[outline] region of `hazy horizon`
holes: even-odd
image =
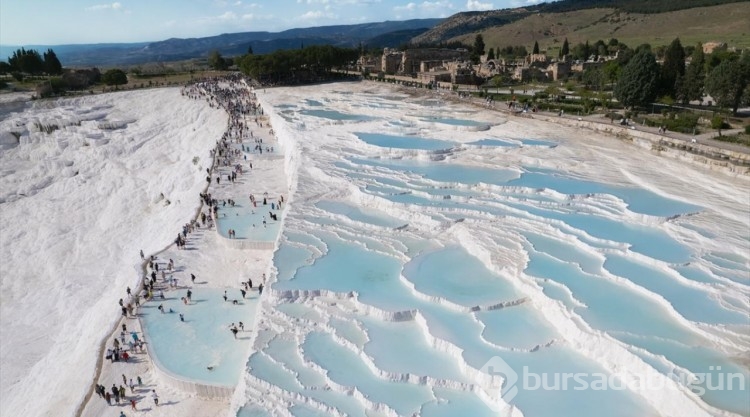
[[[32,2],[12,0],[0,0],[0,45],[8,46],[101,44],[106,43],[131,43],[152,42],[174,38],[198,38],[230,33],[259,31],[278,32],[297,28],[430,18],[444,18],[459,12],[509,8],[541,3],[541,0],[440,0],[419,2],[404,0],[279,0],[272,2],[257,0],[253,2],[242,0],[195,0],[188,2],[177,0],[164,0],[155,4],[144,0],[126,0],[107,3],[95,0],[70,0],[63,3],[51,0]]]

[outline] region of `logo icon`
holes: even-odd
[[[493,409],[500,410],[508,406],[512,400],[518,393],[518,389],[516,385],[518,381],[518,375],[501,357],[494,356],[483,365],[480,370],[484,373],[493,377],[493,383],[495,377],[502,377],[502,384],[498,387],[499,395],[493,398],[498,400],[502,399],[504,404],[498,402],[491,406]]]

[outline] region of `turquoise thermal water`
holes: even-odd
[[[250,333],[257,302],[257,292],[251,291],[245,300],[237,289],[229,289],[227,294],[230,301],[225,302],[223,298],[224,290],[205,288],[193,288],[192,293],[192,302],[186,306],[180,298],[186,297],[187,289],[164,292],[165,299],[161,300],[157,295],[154,300],[144,303],[139,311],[143,314],[141,319],[148,335],[148,343],[158,362],[169,372],[181,378],[210,384],[232,386],[236,384],[239,380],[249,344]],[[238,324],[241,320],[245,325],[245,331],[240,331],[235,339],[230,329],[230,323]],[[158,305],[163,305],[164,314],[158,310]],[[239,300],[238,305],[233,304],[230,300]],[[183,314],[184,322],[180,321],[179,314]]]
[[[294,395],[283,394],[293,415],[330,415],[325,406],[353,416],[377,415],[370,402],[404,416],[497,415],[493,403],[479,395],[481,369],[492,358],[499,357],[514,371],[548,376],[577,373],[610,377],[612,370],[643,363],[670,379],[683,370],[720,377],[715,367],[747,377],[748,373],[711,340],[706,326],[740,334],[749,331],[744,293],[747,258],[734,249],[706,251],[701,247],[719,234],[690,224],[690,215],[705,211],[699,203],[625,181],[618,184],[586,179],[556,160],[555,169],[523,165],[536,152],[548,159],[572,145],[563,138],[500,139],[505,136],[454,129],[488,124],[470,119],[472,112],[450,111],[442,100],[393,98],[377,93],[334,95],[324,100],[298,102],[296,128],[305,147],[297,194],[274,259],[275,337],[250,357],[247,372]],[[631,390],[521,389],[510,403],[528,417],[658,415],[661,404],[651,404]],[[567,318],[629,352],[604,366],[590,355],[589,348],[603,350],[606,346],[575,345],[576,336],[563,333]],[[745,390],[708,391],[699,396],[708,405],[750,416]],[[403,115],[427,114],[440,107],[441,117],[416,117],[430,124],[402,120]],[[703,240],[688,242],[672,231],[684,224],[686,233]],[[252,399],[237,415],[251,415]],[[330,120],[346,122],[332,129]]]

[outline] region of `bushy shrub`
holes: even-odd
[[[583,111],[583,107],[581,106],[570,105],[566,104],[553,103],[539,102],[538,106],[540,110],[558,111],[561,110],[568,114],[576,114],[580,111]]]
[[[692,133],[696,126],[697,128],[699,116],[691,113],[683,113],[675,115],[674,113],[669,113],[667,118],[657,119],[646,118],[643,120],[647,126],[654,127],[659,127],[663,126],[667,128],[667,130],[684,133]]]

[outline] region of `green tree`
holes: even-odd
[[[691,61],[685,71],[685,75],[682,80],[679,91],[677,92],[678,98],[683,104],[687,104],[692,100],[698,100],[702,99],[705,79],[705,55],[701,44],[699,43],[695,48],[691,56]]]
[[[619,63],[620,67],[624,67],[631,60],[635,54],[634,50],[628,47],[625,48],[618,51],[618,52],[616,61]]]
[[[481,57],[485,52],[485,45],[482,34],[477,34],[475,38],[474,44],[471,51],[470,58],[474,64],[479,63]]]
[[[43,55],[44,67],[45,72],[49,75],[58,75],[62,74],[62,65],[56,55],[52,49],[48,49]]]
[[[569,43],[567,38],[565,38],[565,39],[560,52],[560,56],[561,58],[567,56],[570,52],[569,47]]]
[[[726,46],[714,48],[712,52],[706,57],[705,66],[705,73],[708,74],[724,60],[736,58],[736,54],[728,50]]]
[[[495,53],[493,48],[490,48],[487,55],[487,59],[490,60],[494,60],[495,58]]]
[[[506,77],[507,77],[504,73],[494,76],[491,80],[491,84],[497,89],[498,89],[508,82],[507,81]]]
[[[215,70],[226,70],[227,66],[226,62],[218,50],[214,49],[209,54],[208,63],[211,68]]]
[[[728,59],[723,61],[708,74],[705,83],[705,89],[714,99],[718,106],[731,109],[732,113],[736,115],[743,98],[743,95],[750,79],[750,53],[745,52],[739,60],[734,60]]]
[[[635,52],[636,54],[642,51],[645,51],[652,52],[652,48],[650,44],[648,43],[644,43],[639,45],[635,48]]]
[[[621,66],[617,60],[611,60],[606,62],[602,68],[602,72],[604,76],[606,82],[612,83],[617,82],[621,70]]]
[[[539,46],[537,41],[536,40],[533,47],[533,51],[532,54],[538,54],[540,53]]]
[[[250,55],[254,54],[253,53],[253,50],[252,45],[249,45],[247,50],[247,54]]]
[[[102,74],[101,80],[107,85],[115,86],[127,84],[128,81],[126,73],[120,69],[111,69]]]
[[[485,54],[485,45],[482,34],[477,34],[475,38],[473,49],[474,53],[475,53],[480,56]]]
[[[549,85],[544,91],[552,100],[556,100],[562,93],[561,89],[558,86],[554,85]]]
[[[343,67],[351,64],[356,61],[359,56],[359,48],[339,48],[329,45],[314,45],[306,47],[302,50],[278,50],[270,54],[258,55],[246,55],[237,63],[242,72],[262,82],[272,81],[277,82],[300,81],[311,80],[325,75],[336,67]]]
[[[615,97],[626,107],[642,106],[652,102],[656,96],[658,85],[659,66],[656,62],[654,55],[648,50],[644,49],[637,53],[622,70],[618,82],[615,87],[614,92]]]
[[[587,89],[594,89],[598,91],[602,90],[604,86],[605,80],[605,76],[602,69],[596,68],[588,68],[583,72],[582,77],[582,81]]]
[[[721,130],[724,126],[724,118],[720,115],[715,115],[711,120],[711,125],[712,129],[716,129],[720,137],[722,136],[721,131]]]
[[[44,63],[38,51],[32,49],[28,50],[22,48],[13,52],[13,55],[7,60],[13,71],[31,74],[41,74],[44,70]]]
[[[685,74],[685,55],[684,50],[680,42],[679,38],[675,38],[666,49],[664,53],[664,60],[661,67],[660,82],[660,88],[659,95],[668,95],[672,97],[676,97],[677,83]]]
[[[588,41],[585,43],[580,43],[575,46],[571,52],[571,54],[575,59],[586,60],[590,57],[592,51]]]

